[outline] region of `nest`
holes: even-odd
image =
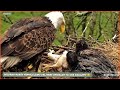
[[[106,56],[107,57],[109,58],[110,62],[111,62],[116,66],[118,71],[120,70],[120,64],[119,64],[120,62],[119,57],[119,53],[118,44],[114,43],[111,41],[107,41],[103,43],[97,43],[99,42],[93,44],[93,42],[89,42],[91,43],[91,47],[93,47],[93,48],[101,50]],[[69,68],[65,69],[61,67],[62,68],[44,68],[45,63],[47,65],[53,65],[54,63],[54,61],[49,59],[47,55],[49,51],[47,51],[43,53],[41,59],[41,64],[40,62],[39,67],[37,67],[37,72],[65,72],[68,71],[69,73]],[[27,72],[36,72],[36,71],[35,71],[36,67],[32,66],[32,62],[27,61],[27,65],[23,67],[25,69],[21,69],[21,67],[19,67],[15,66],[5,71],[10,72],[12,70],[16,71],[17,72],[25,72],[23,71]],[[50,48],[50,49],[55,51],[55,54],[62,55],[60,54],[64,52],[63,51],[67,50],[71,50],[74,51],[75,49],[74,45],[72,48],[67,46],[53,46],[51,47]],[[56,79],[58,78],[51,77],[49,78]],[[29,78],[28,76],[27,78]],[[59,78],[60,80],[60,77]]]
[[[107,41],[105,42],[98,45],[98,43],[94,48],[101,50],[108,59],[109,57],[110,62],[112,62],[117,68],[117,70],[120,78],[120,71],[119,73],[120,69],[120,61],[119,52],[120,52],[118,43],[114,43],[111,41]]]
[[[49,53],[49,51],[45,51],[41,56],[41,62],[40,63],[38,68],[37,66],[37,71],[36,71],[36,67],[32,65],[33,62],[25,60],[27,61],[24,61],[23,59],[23,61],[16,65],[11,68],[9,68],[6,70],[4,70],[4,72],[62,72],[66,70],[66,71],[70,69],[65,69],[61,67],[62,68],[44,68],[45,63],[47,65],[53,65],[54,63],[54,61],[50,59],[49,58],[47,54]],[[54,54],[60,55],[66,50],[74,50],[74,48],[72,48],[65,46],[51,46],[50,49],[55,51]],[[46,78],[45,76],[46,79],[52,79],[50,78],[54,79],[58,79],[57,78],[51,77]],[[25,77],[26,80],[26,78],[29,79],[33,77]],[[37,65],[37,63],[39,61],[35,61]],[[22,79],[24,79],[23,77]],[[59,78],[60,80],[60,77]]]

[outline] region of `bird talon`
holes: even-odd
[[[49,53],[55,53],[55,51],[50,49],[49,48]]]
[[[43,64],[43,69],[47,71],[51,69],[50,68],[51,66],[47,64]]]

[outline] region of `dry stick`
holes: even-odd
[[[83,37],[84,34],[87,29],[89,24],[92,19],[92,14],[86,26],[81,35]]]
[[[75,39],[71,38],[68,40],[72,41],[77,42]]]
[[[68,39],[66,45],[67,46],[70,40],[70,34],[68,37],[66,36]]]
[[[12,20],[6,15],[3,15],[5,16],[1,19],[7,23],[12,24],[13,24]]]
[[[71,48],[73,48],[74,51],[74,46],[77,41],[78,38],[77,37],[73,38],[70,38],[70,35],[66,37],[68,38],[66,45],[64,46],[68,46],[68,44],[71,40],[73,43],[73,44]],[[70,49],[69,48],[69,50],[70,50]]]
[[[84,12],[81,12],[81,13],[77,11],[76,11],[77,15],[75,17],[77,16],[77,17],[82,17],[83,15],[84,17],[82,18],[82,20],[77,23],[76,27],[75,27],[75,31],[78,30],[79,27],[80,27],[81,24],[82,24],[82,22],[87,18],[85,17],[88,14],[92,13],[92,12],[84,11]],[[79,35],[76,33],[77,36]],[[79,13],[79,14],[78,14]],[[84,16],[85,15],[85,16]]]
[[[5,17],[3,17],[2,20],[3,21],[7,23],[12,24],[10,22],[5,19]]]
[[[67,36],[65,37],[67,37],[69,41],[68,42],[71,40],[71,41],[78,42],[75,40],[79,38],[75,37],[74,39],[69,36],[71,35]]]
[[[79,21],[76,26],[75,29],[75,30],[79,30],[78,29],[82,23],[84,21],[85,17],[83,17],[82,21]]]
[[[84,15],[92,13],[91,11],[84,11],[82,12],[76,11],[76,16],[80,17]]]
[[[69,41],[74,41],[75,43],[79,41],[81,38],[82,37],[77,38],[77,40],[76,40],[72,38],[67,37],[69,38]],[[95,39],[94,40],[92,36],[89,36],[92,40],[98,44],[99,44],[101,43],[97,42]],[[91,42],[91,40],[90,40],[85,37],[83,38]],[[75,49],[74,47],[73,50]],[[72,48],[71,47],[71,49],[72,49]]]
[[[13,24],[12,20],[6,15],[5,15],[7,19],[8,19],[11,24]]]
[[[103,46],[90,35],[89,36],[95,43],[96,41],[96,45],[97,44],[101,47]]]
[[[73,48],[62,46],[55,46],[53,45],[52,47],[57,49],[61,49],[59,48],[68,50],[70,49],[73,50]]]
[[[58,49],[60,50],[56,51],[56,54],[60,54],[59,53],[64,51],[64,49]]]

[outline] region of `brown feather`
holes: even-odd
[[[39,17],[41,18],[31,18],[23,19],[14,24],[6,33],[6,34],[3,39],[1,46],[2,46],[2,56],[10,56],[8,55],[14,56],[18,56],[22,59],[25,60],[29,59],[39,53],[40,53],[48,48],[52,43],[54,39],[54,37],[55,29],[53,25],[48,19],[49,18],[43,18]],[[12,48],[11,46],[12,44]]]
[[[45,17],[40,17],[36,18],[37,17],[33,18],[29,18],[23,19],[20,20],[10,27],[10,30],[9,28],[5,35],[3,39],[5,41],[1,41],[3,42],[1,43],[6,42],[18,36],[23,33],[27,33],[32,30],[37,28],[44,27],[50,27],[51,25],[50,21]]]

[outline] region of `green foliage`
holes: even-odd
[[[10,15],[7,15],[8,16],[8,18],[5,17],[4,12],[2,16],[2,30],[1,30],[1,34],[3,34],[12,25],[9,21],[8,19],[9,18],[14,23],[19,20],[23,18],[29,18],[29,17],[39,17],[39,16],[42,16],[45,15],[47,12],[9,12],[9,13],[11,13]],[[5,22],[5,21],[3,21],[3,19],[9,22]],[[8,13],[8,12],[7,12]]]
[[[70,25],[69,23],[69,25],[70,27],[74,27],[74,28],[72,28],[71,32],[70,34],[74,32],[72,30],[75,28],[75,29],[77,33],[77,38],[80,38],[84,29],[83,30],[83,26],[84,22],[87,28],[85,32],[85,37],[88,38],[89,38],[90,32],[91,34],[91,30],[90,28],[92,25],[93,24],[91,20],[89,19],[92,18],[92,21],[94,19],[95,24],[92,37],[97,40],[101,42],[102,42],[106,39],[107,40],[109,39],[110,40],[114,35],[117,30],[115,27],[115,26],[117,23],[118,17],[118,13],[116,12],[109,12],[105,11],[107,12],[93,12],[92,13],[88,15],[86,15],[86,21],[83,19],[85,19],[85,15],[81,16],[77,16],[77,13],[75,17],[75,11],[73,14],[73,11],[70,15],[68,14],[63,14],[70,18],[70,20],[69,20],[66,18],[69,22],[73,22],[74,23]],[[71,12],[66,12],[69,13]],[[94,13],[94,17],[93,14],[93,13]],[[87,23],[89,22],[89,24]],[[88,24],[88,27],[87,25]]]
[[[102,41],[102,42],[106,39],[104,38],[110,39],[112,38],[115,32],[115,23],[117,20],[117,14],[114,12],[95,12],[95,20],[96,24],[95,24],[92,37],[95,39],[99,38],[98,39],[98,41]],[[82,24],[84,23],[83,20],[85,16],[77,16],[76,12],[65,12],[64,14],[66,22],[66,32],[70,34],[70,35],[74,37],[75,36],[75,32],[73,31],[76,31],[77,38],[80,38],[82,33],[82,28],[83,28]],[[43,16],[47,13],[49,12],[44,12],[38,11],[40,12],[10,12],[11,14],[6,16],[8,17],[7,19],[5,15],[3,14],[6,12],[2,12],[1,11],[0,16],[2,16],[2,25],[1,34],[3,35],[6,30],[8,30],[11,25],[12,25],[8,19],[8,18],[10,19],[12,23],[14,23],[22,18],[35,17]],[[66,44],[66,40],[67,40],[65,37],[66,33],[62,34],[61,34],[59,30],[56,33],[56,38],[53,44],[54,45],[64,45]],[[91,32],[90,26],[92,25],[92,22],[90,22],[85,32],[85,37],[88,38],[89,38],[89,36]],[[87,16],[86,20],[85,24],[86,22],[86,26],[89,21],[91,17],[91,14]],[[100,31],[99,22],[100,24],[102,29]],[[102,33],[100,36],[100,32]]]
[[[59,29],[56,33],[55,37],[56,37],[55,41],[52,43],[55,45],[59,45],[60,46],[61,45],[65,45],[66,43],[65,37],[65,33],[61,33]]]

